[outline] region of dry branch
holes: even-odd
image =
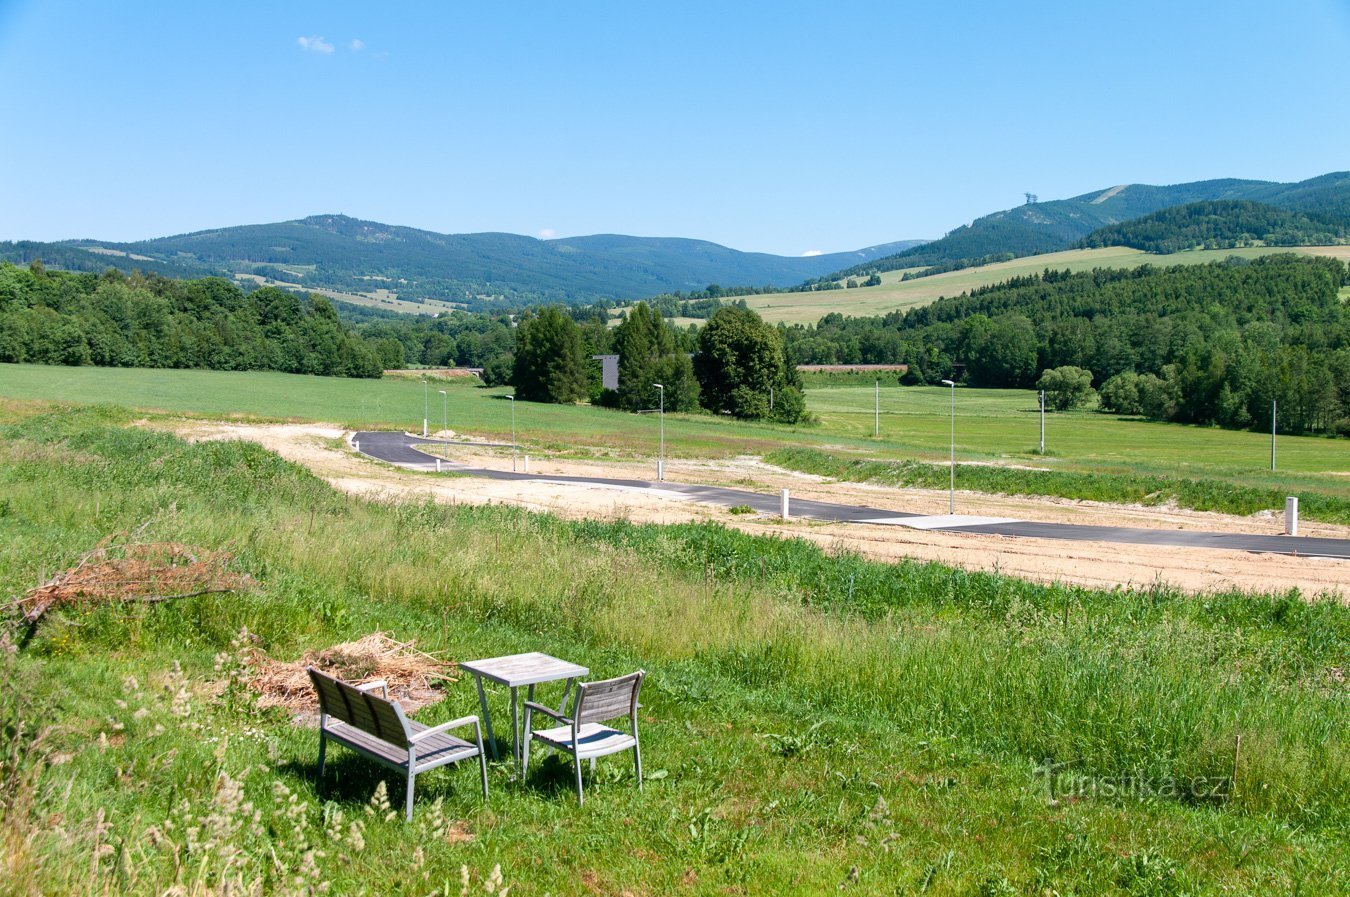
[[[256,582],[246,574],[232,569],[233,557],[227,552],[214,552],[176,542],[116,543],[117,535],[103,541],[74,565],[31,590],[9,606],[22,612],[24,622],[33,625],[51,608],[70,605],[88,607],[109,603],[157,603],[202,595],[251,588]]]

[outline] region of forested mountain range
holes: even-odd
[[[742,252],[702,240],[601,235],[545,240],[507,233],[445,234],[360,220],[341,215],[320,215],[293,221],[225,228],[131,243],[77,240],[54,243],[0,243],[0,259],[23,265],[38,257],[50,267],[99,272],[111,266],[127,272],[136,269],[178,277],[250,274],[311,289],[322,288],[360,293],[383,287],[406,299],[439,299],[486,309],[502,298],[514,305],[547,302],[590,302],[602,299],[625,299],[706,288],[709,284],[788,286],[842,267],[889,255],[915,245],[920,241],[902,241],[850,252],[801,257]]]
[[[1350,172],[1337,172],[1294,183],[1225,179],[1166,186],[1136,184],[1122,185],[1067,199],[1030,203],[982,217],[950,232],[944,237],[883,258],[857,264],[828,275],[829,281],[876,272],[924,266],[960,267],[965,262],[999,260],[1073,248],[1096,231],[1171,208],[1200,202],[1243,201],[1261,204],[1323,220],[1350,221]]]

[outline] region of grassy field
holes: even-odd
[[[954,297],[977,287],[1042,272],[1046,267],[1079,271],[1104,268],[1135,267],[1146,263],[1160,266],[1207,263],[1234,255],[1247,258],[1278,252],[1294,252],[1332,256],[1350,261],[1350,246],[1261,248],[1186,252],[1162,255],[1154,255],[1123,247],[1056,252],[902,281],[903,271],[885,272],[880,286],[821,292],[767,294],[744,297],[747,305],[771,322],[815,323],[826,314],[838,312],[848,316],[877,315],[927,304],[940,297]]]
[[[1164,424],[1084,412],[1047,415],[1047,456],[1036,454],[1040,428],[1034,395],[1027,391],[958,389],[956,448],[961,461],[1004,463],[1112,477],[1145,475],[1173,479],[1196,478],[1289,494],[1317,493],[1350,499],[1350,442],[1319,437],[1279,437],[1277,472],[1269,472],[1269,436],[1258,433]],[[421,430],[425,391],[418,381],[399,378],[362,381],[254,372],[175,371],[0,365],[0,397],[79,403],[103,403],[212,418],[325,421],[351,427]],[[807,389],[808,407],[821,423],[794,427],[698,415],[666,415],[667,452],[674,457],[726,458],[744,454],[760,455],[787,446],[814,448],[870,460],[945,460],[948,452],[950,396],[945,388],[882,386],[881,439],[873,438],[873,389],[866,385]],[[518,439],[531,450],[580,457],[639,459],[655,457],[659,430],[654,416],[625,414],[587,406],[569,407],[522,403],[515,409]],[[431,427],[437,429],[443,416],[438,389],[446,389],[445,413],[452,430],[509,442],[512,407],[499,398],[510,390],[487,390],[457,378],[434,383],[429,392]],[[834,378],[832,383],[862,383],[866,378]],[[1061,494],[1048,481],[1040,494]]]
[[[667,527],[563,520],[506,509],[372,504],[338,495],[308,474],[249,443],[186,443],[127,425],[136,415],[103,408],[42,413],[0,405],[0,590],[15,595],[112,534],[146,524],[146,536],[233,551],[257,588],[166,603],[60,609],[0,658],[0,893],[371,893],[417,894],[459,894],[462,865],[476,894],[497,864],[513,895],[923,893],[939,895],[1345,893],[1350,867],[1350,710],[1343,673],[1350,646],[1350,608],[1284,596],[1217,595],[1200,602],[1162,590],[1102,593],[911,563],[879,564],[706,525]],[[566,766],[547,761],[523,784],[495,765],[486,804],[470,768],[423,776],[413,826],[367,810],[382,775],[337,749],[323,796],[314,787],[315,735],[280,711],[259,711],[239,685],[244,644],[283,659],[381,628],[455,660],[536,649],[586,663],[598,677],[646,668],[642,721],[647,790],[636,792],[625,756],[601,761],[583,808],[575,806]],[[477,711],[470,681],[461,679],[419,717],[429,723]]]

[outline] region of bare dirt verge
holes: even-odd
[[[449,503],[505,503],[570,518],[604,518],[659,523],[713,520],[748,532],[802,537],[833,551],[852,551],[885,562],[909,557],[974,570],[989,570],[1042,582],[1062,581],[1098,588],[1166,584],[1194,593],[1239,589],[1266,593],[1296,589],[1306,596],[1350,594],[1350,561],[1218,550],[1016,538],[981,534],[960,534],[858,524],[784,523],[774,518],[736,515],[668,493],[550,482],[547,475],[601,476],[640,479],[654,479],[654,465],[530,457],[530,470],[540,478],[533,481],[501,481],[406,472],[354,454],[346,444],[346,431],[321,424],[261,425],[179,421],[173,429],[187,439],[248,439],[303,465],[340,490],[377,499],[425,496]],[[946,491],[890,489],[863,484],[833,483],[814,476],[781,470],[750,457],[720,462],[669,461],[666,475],[670,481],[741,487],[766,492],[788,487],[794,496],[920,513],[946,513],[948,497]],[[1258,533],[1279,532],[1280,520],[1230,516],[1171,508],[1147,508],[1055,499],[1016,497],[957,492],[959,513],[1040,521]],[[486,468],[511,469],[510,452],[452,445],[449,459]],[[1350,527],[1304,523],[1303,535],[1350,538]]]

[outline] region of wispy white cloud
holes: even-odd
[[[349,49],[353,51],[360,51],[364,49],[366,45],[365,45],[364,41],[358,38],[353,38],[349,43]]]
[[[822,250],[816,249],[812,249],[806,251],[802,253],[802,257],[810,257],[819,256],[824,254]]]
[[[537,231],[536,234],[540,239],[548,240],[556,237],[556,230],[552,228],[542,228]]]
[[[301,36],[296,40],[302,50],[323,54],[330,54],[334,52],[335,46],[328,42],[321,36]]]

